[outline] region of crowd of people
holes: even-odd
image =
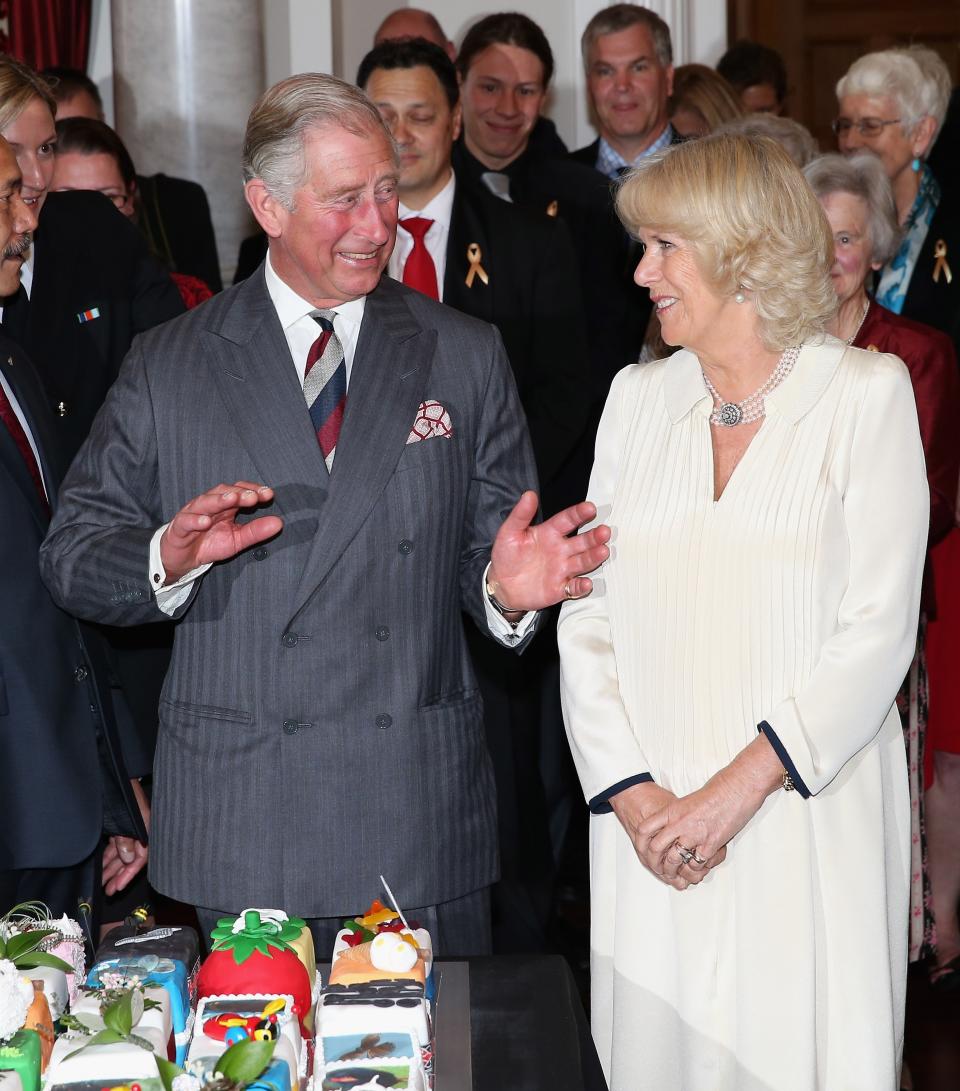
[[[206,195],[194,181],[139,173],[86,74],[0,57],[0,478],[10,526],[0,541],[5,624],[0,629],[0,907],[37,899],[100,928],[152,887],[194,908],[203,929],[251,904],[279,906],[309,920],[320,950],[385,876],[444,956],[546,950],[561,858],[581,815],[589,811],[592,1027],[610,1089],[893,1088],[901,1077],[907,962],[925,961],[936,990],[960,990],[960,697],[951,656],[960,643],[960,286],[948,67],[918,44],[861,55],[837,83],[836,149],[823,149],[789,111],[789,82],[779,55],[756,42],[735,42],[716,66],[674,63],[670,26],[647,7],[619,2],[599,11],[582,31],[582,57],[596,140],[571,152],[545,112],[555,59],[542,28],[517,11],[483,16],[455,46],[432,14],[403,7],[378,26],[352,83],[316,73],[290,76],[261,95],[238,142],[237,166],[258,231],[244,241],[225,291]]]

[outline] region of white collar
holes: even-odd
[[[267,289],[275,308],[284,332],[305,317],[315,314],[318,308],[300,296],[278,275],[273,267],[271,257],[268,250],[265,266],[265,280]],[[363,317],[366,297],[362,296],[356,299],[337,304],[332,308],[338,317],[354,326],[359,327]]]
[[[451,221],[456,182],[454,173],[451,169],[449,180],[441,190],[433,197],[423,209],[419,210],[410,209],[401,201],[399,205],[399,219],[415,216],[431,219],[442,227],[448,229]]]

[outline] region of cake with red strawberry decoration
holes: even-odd
[[[313,982],[308,966],[312,963],[315,972],[312,937],[303,919],[289,916],[281,911],[250,908],[238,916],[221,918],[211,935],[211,953],[202,963],[197,979],[197,998],[212,996],[251,995],[267,996],[290,995],[293,999],[293,1013],[298,1019],[302,1036],[309,1038],[312,1026]]]

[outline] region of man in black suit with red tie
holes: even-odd
[[[55,915],[77,915],[79,901],[91,903],[95,915],[101,879],[110,893],[124,887],[144,864],[146,834],[132,786],[124,771],[118,733],[109,699],[99,683],[104,663],[96,634],[82,633],[79,624],[55,605],[39,576],[38,551],[48,526],[62,461],[58,456],[45,393],[28,358],[16,344],[0,334],[0,504],[4,513],[4,532],[0,537],[0,596],[4,614],[0,634],[0,798],[3,802],[0,830],[0,905],[8,906],[27,900],[43,900]],[[17,291],[23,257],[37,222],[34,209],[22,201],[20,172],[10,146],[0,137],[0,295],[8,297]]]

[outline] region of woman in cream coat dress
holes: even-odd
[[[599,433],[589,496],[613,531],[611,558],[596,574],[592,595],[564,605],[559,626],[565,720],[591,816],[593,1028],[611,1091],[877,1091],[896,1087],[902,1053],[909,881],[909,801],[901,725],[893,702],[914,650],[928,515],[928,493],[913,393],[906,367],[894,356],[856,350],[823,332],[837,306],[830,278],[833,239],[814,195],[781,148],[765,138],[717,136],[671,148],[629,176],[618,197],[620,216],[646,247],[635,278],[652,292],[666,342],[684,347],[668,360],[625,368],[612,386]]]

